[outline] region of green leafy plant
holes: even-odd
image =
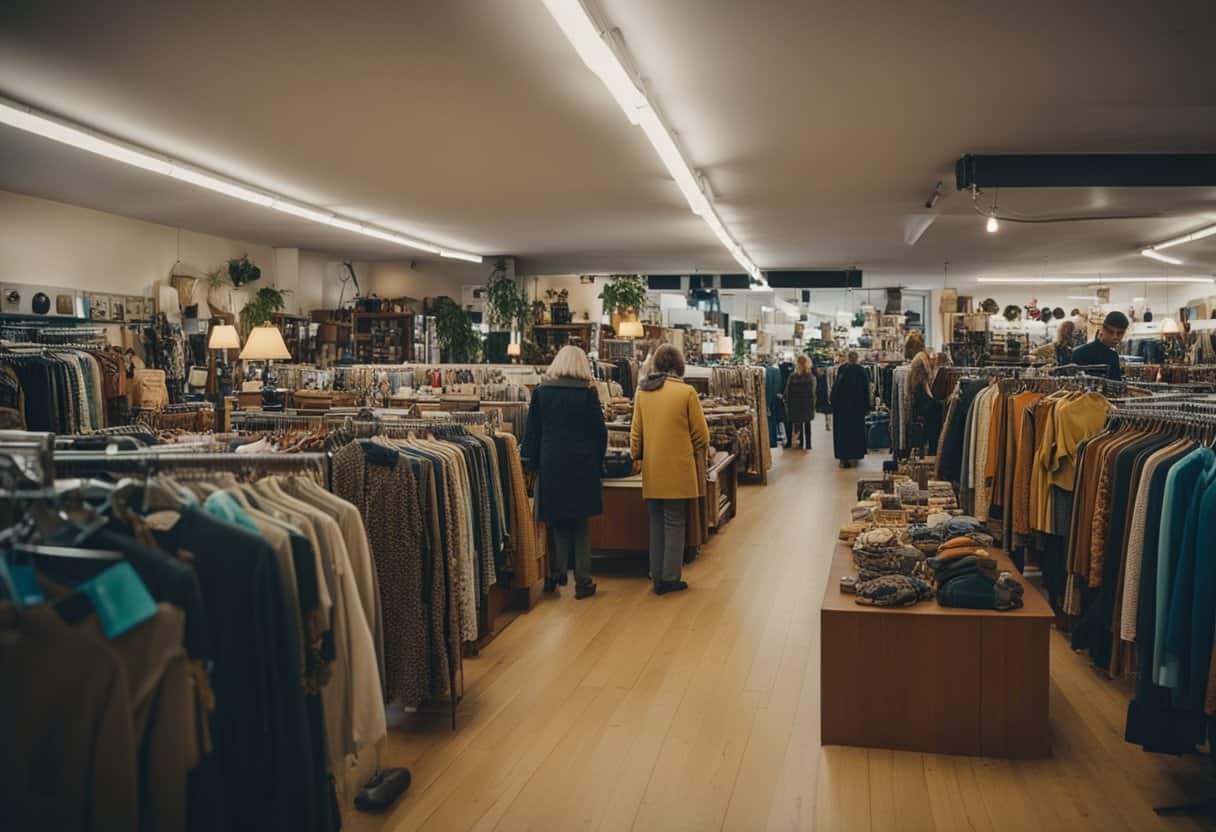
[[[863,327],[865,324],[865,312],[859,311],[854,314],[852,323],[853,327]]]
[[[286,296],[292,290],[281,290],[274,287],[261,287],[239,313],[242,328],[246,333],[254,327],[271,321],[276,313],[281,312],[286,306]]]
[[[220,289],[230,285],[231,281],[227,273],[220,267],[206,273],[204,278],[209,289]]]
[[[525,291],[506,273],[505,262],[499,260],[486,285],[486,297],[485,306],[487,321],[492,330],[510,330],[523,325],[528,315],[530,306]]]
[[[1003,311],[1003,316],[1006,320],[1011,322],[1019,320],[1022,316],[1022,311],[1020,307],[1014,304],[1008,304]]]
[[[648,286],[646,280],[640,275],[611,275],[598,296],[603,302],[605,314],[618,313],[623,314],[631,311],[640,313],[646,304]]]
[[[450,363],[466,363],[478,360],[481,352],[481,338],[474,329],[470,316],[451,297],[439,296],[431,303],[431,313],[436,317],[436,332],[441,349]]]
[[[249,283],[255,282],[261,278],[261,269],[249,260],[248,255],[243,255],[239,258],[230,259],[227,264],[229,278],[233,286],[238,288]]]

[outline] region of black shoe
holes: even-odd
[[[568,572],[564,571],[557,576],[557,581],[558,585],[563,586],[567,586],[568,582]]]
[[[681,591],[688,589],[688,584],[680,579],[676,581],[662,581],[656,584],[655,591],[657,595],[663,595],[668,593]]]
[[[590,597],[596,594],[597,585],[593,583],[582,586],[576,586],[575,598],[579,600]]]
[[[556,592],[557,584],[556,578],[545,578],[544,587],[544,593],[552,593]]]

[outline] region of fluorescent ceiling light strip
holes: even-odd
[[[691,167],[684,158],[670,131],[666,127],[636,80],[628,69],[609,31],[597,21],[586,5],[593,0],[543,0],[546,8],[588,68],[603,82],[632,123],[641,128],[688,203],[693,213],[703,218],[719,240],[751,277],[767,289],[767,283],[761,271],[734,240],[714,212]]]
[[[465,252],[441,250],[440,246],[337,216],[320,208],[295,202],[227,178],[215,175],[165,157],[107,137],[89,129],[49,116],[38,113],[19,103],[0,98],[0,123],[82,150],[260,206],[270,208],[303,219],[435,254],[478,263],[484,262],[480,255]]]
[[[1195,241],[1216,234],[1216,224],[1185,235],[1183,235],[1149,247],[1148,248],[1154,250],[1159,250]]]
[[[1162,254],[1150,248],[1144,248],[1140,253],[1145,257],[1169,264],[1176,265],[1180,265],[1184,263],[1181,259]]]
[[[1189,276],[1147,276],[1145,277],[1108,277],[1104,278],[1086,277],[1030,278],[1016,278],[982,277],[976,278],[977,282],[993,284],[1084,285],[1100,286],[1110,284],[1150,283],[1185,284],[1216,284],[1216,279],[1211,277]]]

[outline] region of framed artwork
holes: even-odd
[[[146,314],[145,305],[145,300],[140,296],[126,296],[125,301],[127,320],[142,320],[150,317]]]
[[[90,314],[90,319],[96,321],[105,321],[110,319],[110,311],[109,296],[91,293],[86,296],[89,304]]]
[[[110,313],[109,320],[115,322],[124,322],[126,319],[126,313],[125,298],[121,296],[111,296],[109,300]]]

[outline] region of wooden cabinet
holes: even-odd
[[[357,363],[378,364],[396,364],[414,360],[413,350],[414,336],[414,315],[410,313],[382,312],[355,312],[352,317],[353,351]]]

